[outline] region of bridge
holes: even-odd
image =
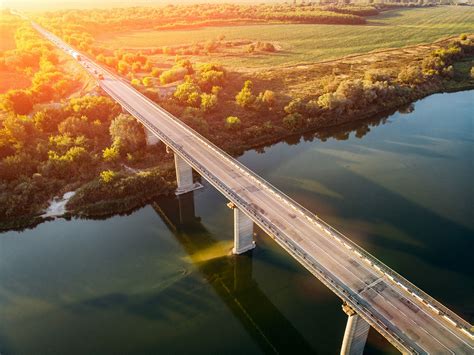
[[[203,186],[193,181],[193,169],[226,197],[234,214],[234,254],[241,254],[254,248],[253,231],[254,224],[258,225],[270,237],[341,299],[348,319],[340,354],[362,354],[370,326],[377,331],[403,353],[422,354],[474,354],[473,326],[391,269],[348,238],[243,165],[136,90],[125,81],[81,54],[60,39],[37,24],[31,23],[35,29],[59,48],[69,54],[92,75],[96,77],[101,88],[139,121],[144,125],[150,142],[157,137],[174,154],[177,180],[177,194],[187,193]]]

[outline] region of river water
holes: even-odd
[[[205,188],[179,201],[172,198],[161,199],[126,216],[115,216],[105,220],[57,220],[44,223],[29,231],[0,233],[0,354],[89,354],[124,353],[198,354],[305,353],[338,354],[346,321],[340,300],[261,232],[256,236],[257,248],[249,254],[236,257],[229,255],[232,244],[232,213],[218,192],[205,183]],[[359,123],[302,137],[294,137],[264,149],[248,151],[239,160],[347,235],[397,271],[472,323],[474,319],[474,281],[472,264],[474,227],[473,201],[474,91],[434,95],[415,103],[413,112],[397,113],[385,119]],[[367,354],[398,353],[372,329],[369,335]]]

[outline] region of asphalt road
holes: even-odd
[[[470,325],[389,269],[290,199],[198,135],[142,95],[121,79],[104,70],[86,57],[78,62],[95,77],[101,72],[104,80],[98,80],[103,89],[158,136],[166,144],[259,225],[286,250],[399,349],[404,352],[439,354],[474,354],[474,343]],[[37,26],[38,31],[64,50],[72,50],[69,46]]]

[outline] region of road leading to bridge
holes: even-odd
[[[102,68],[83,55],[78,63],[96,77],[100,75],[104,78],[99,81],[100,87],[142,123],[220,192],[264,230],[282,247],[403,353],[458,354],[474,354],[474,344],[471,325],[399,275],[330,226],[215,146],[141,94],[126,82]],[[33,23],[34,27],[44,36],[77,59],[77,52],[57,37]]]

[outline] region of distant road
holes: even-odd
[[[102,89],[140,121],[178,155],[194,168],[204,178],[246,214],[283,248],[312,273],[403,353],[438,354],[474,354],[474,343],[471,325],[399,275],[341,234],[215,146],[141,94],[125,81],[112,74],[82,54],[78,63],[96,78],[100,75],[103,79],[98,81]],[[63,50],[78,59],[75,49],[33,22],[33,27]]]

